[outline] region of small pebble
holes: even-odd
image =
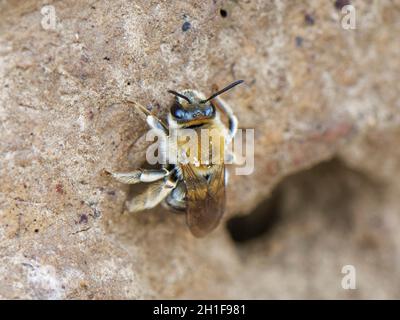
[[[183,23],[182,27],[182,31],[184,32],[188,31],[191,27],[191,23],[187,21]]]
[[[314,25],[315,21],[314,17],[310,14],[305,14],[304,19],[305,19],[305,23],[308,25]]]

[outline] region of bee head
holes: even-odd
[[[216,109],[211,100],[217,96],[239,84],[243,82],[243,80],[240,80],[233,83],[221,90],[215,93],[206,99],[202,94],[196,91],[192,90],[186,90],[181,93],[175,92],[177,91],[170,90],[167,92],[174,94],[176,98],[170,110],[170,114],[177,123],[182,124],[189,123],[191,124],[204,123],[214,118],[216,114]]]
[[[189,123],[198,122],[202,123],[214,118],[216,113],[216,110],[213,104],[209,101],[205,101],[200,93],[190,90],[186,90],[181,94],[171,90],[169,92],[175,95],[176,99],[171,107],[170,112],[175,121],[181,124],[185,123]]]

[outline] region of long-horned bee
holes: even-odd
[[[114,172],[109,174],[122,183],[133,184],[144,182],[150,184],[146,190],[127,203],[127,207],[130,212],[134,212],[152,208],[162,202],[173,209],[180,211],[186,211],[186,222],[193,235],[200,237],[204,236],[216,228],[224,212],[225,206],[225,186],[227,182],[227,174],[224,161],[226,148],[231,142],[236,133],[238,126],[238,121],[229,105],[218,96],[244,81],[238,80],[207,98],[200,92],[193,90],[185,90],[179,93],[171,90],[167,91],[175,96],[174,102],[171,107],[166,124],[143,107],[139,107],[147,114],[147,122],[150,127],[164,137],[167,146],[170,139],[186,129],[191,129],[203,137],[200,132],[208,132],[207,141],[209,148],[205,148],[201,141],[197,141],[199,153],[192,155],[186,142],[178,141],[176,145],[176,154],[190,156],[195,161],[181,162],[171,161],[168,155],[165,162],[159,170],[149,169],[139,169],[129,172]],[[228,117],[228,127],[223,123],[220,117],[221,112]],[[215,137],[223,141],[218,147],[212,146]],[[208,156],[211,152],[213,159],[219,159],[216,161],[210,161]],[[201,161],[204,157],[208,161]]]

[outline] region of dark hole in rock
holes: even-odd
[[[224,9],[220,9],[220,13],[221,17],[226,18],[228,14],[228,12]]]
[[[227,228],[233,240],[238,243],[243,244],[258,238],[272,236],[273,233],[293,224],[299,224],[316,219],[328,227],[340,230],[345,237],[354,227],[354,200],[364,194],[368,194],[370,198],[380,196],[382,188],[380,184],[362,173],[350,168],[338,159],[332,159],[308,169],[287,177],[273,190],[270,196],[247,215],[234,217],[228,220]]]
[[[281,191],[276,189],[269,198],[265,200],[252,211],[249,215],[234,217],[227,222],[227,228],[232,238],[235,242],[242,243],[246,242],[268,233],[278,222],[279,218]]]

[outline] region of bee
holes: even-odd
[[[127,202],[127,208],[131,213],[152,208],[161,203],[177,211],[186,212],[186,222],[192,234],[197,237],[205,236],[217,227],[223,215],[226,201],[225,188],[228,181],[228,173],[225,167],[224,161],[208,162],[197,162],[202,156],[195,157],[197,163],[190,162],[184,163],[172,163],[167,159],[166,164],[162,165],[160,169],[139,169],[128,172],[106,172],[118,181],[127,184],[150,183],[145,191]],[[148,125],[167,140],[182,129],[204,130],[215,133],[223,142],[219,148],[211,147],[207,149],[217,153],[217,159],[225,159],[226,148],[231,142],[237,131],[238,121],[230,106],[218,96],[244,81],[238,80],[211,95],[207,99],[202,93],[195,90],[186,90],[179,92],[168,90],[175,98],[167,118],[167,124],[149,112],[146,108],[139,106],[142,111],[146,113],[146,120]],[[181,154],[190,154],[185,143],[178,143],[176,153]],[[228,127],[223,123],[220,116],[222,112],[228,117]],[[200,140],[198,142],[200,153],[202,152]]]

